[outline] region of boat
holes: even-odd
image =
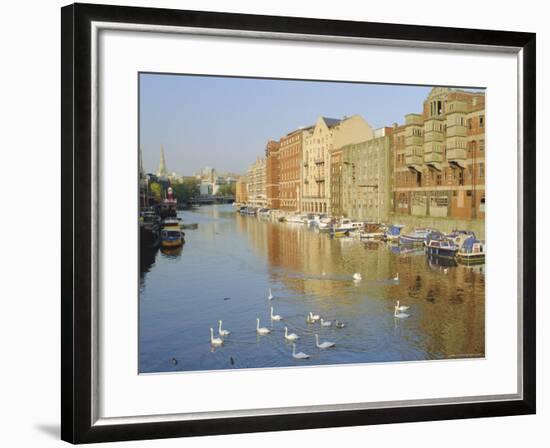
[[[312,225],[317,228],[319,228],[319,224],[324,220],[326,220],[330,221],[330,220],[329,216],[325,213],[320,214],[316,215],[313,222]]]
[[[472,237],[476,238],[476,234],[472,231],[466,230],[453,230],[452,232],[446,235],[446,236],[449,240],[453,241],[454,244],[460,248],[466,239]]]
[[[354,230],[355,230],[352,220],[347,218],[343,218],[335,223],[334,223],[330,229],[330,233],[334,236],[343,236]]]
[[[163,220],[163,226],[160,235],[161,246],[164,248],[169,248],[178,247],[184,244],[184,233],[181,229],[180,220],[179,218],[167,218]]]
[[[384,228],[381,224],[377,223],[366,223],[363,228],[359,233],[361,239],[372,240],[376,239],[380,240],[384,238],[385,235]]]
[[[139,219],[140,243],[143,247],[157,247],[160,240],[160,234],[161,218],[152,208],[141,211]]]
[[[260,208],[259,210],[258,208],[257,215],[258,217],[269,218],[271,213],[270,209],[266,208]]]
[[[426,251],[429,255],[450,258],[454,258],[459,248],[455,243],[445,237],[446,236],[439,232],[434,231],[427,235],[425,239]]]
[[[484,244],[479,240],[472,236],[465,240],[456,255],[457,261],[463,264],[469,265],[478,264],[483,264],[485,261],[485,251]]]
[[[318,230],[321,232],[329,232],[331,229],[335,221],[329,217],[325,217],[320,219],[317,225]]]
[[[386,230],[385,235],[387,241],[394,241],[398,242],[400,237],[401,231],[404,226],[402,225],[392,225]]]
[[[291,214],[286,217],[286,222],[294,223],[298,223],[303,224],[306,217],[305,215],[297,214]]]
[[[400,234],[399,239],[400,244],[406,244],[413,245],[418,244],[423,245],[425,241],[427,235],[433,231],[431,229],[423,228],[415,228],[413,232],[411,232],[404,234]]]
[[[167,196],[158,206],[158,211],[161,218],[171,217],[175,217],[177,214],[177,200],[174,195],[172,187],[167,188]]]
[[[317,221],[318,217],[319,216],[311,213],[310,213],[308,214],[307,214],[304,220],[304,223],[308,226],[314,226]]]

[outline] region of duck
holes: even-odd
[[[359,273],[357,272],[353,274],[353,277],[352,275],[354,281],[358,281],[362,280],[362,275]]]
[[[321,325],[321,326],[328,327],[332,326],[332,322],[330,321],[324,321],[324,319],[322,318],[320,319]]]
[[[257,318],[257,327],[256,329],[258,334],[262,335],[266,335],[270,333],[272,331],[268,329],[269,328],[259,326],[260,320],[261,319]]]
[[[270,287],[269,290],[268,299],[271,300],[273,299],[272,291]]]
[[[319,343],[319,338],[318,334],[315,334],[316,342],[316,347],[321,349],[325,349],[334,347],[335,345],[335,343],[333,342],[325,341],[321,343]]]
[[[216,346],[222,346],[224,342],[222,338],[215,338],[214,336],[214,332],[213,328],[210,328],[211,337],[210,339],[211,345]]]
[[[394,309],[397,311],[405,311],[409,309],[409,306],[401,306],[399,300],[397,300]]]
[[[219,325],[218,332],[220,336],[229,336],[231,332],[228,330],[226,330],[222,329],[222,320],[220,320],[218,321]]]
[[[293,350],[292,354],[293,358],[298,359],[309,359],[310,356],[302,352],[296,353],[296,345],[297,344],[293,343]]]
[[[345,323],[337,320],[335,322],[335,326],[338,328],[343,328],[345,327]]]
[[[394,310],[394,317],[397,318],[408,318],[409,316],[410,315],[402,312],[398,312],[398,310],[396,307]]]
[[[273,312],[273,307],[270,307],[270,314],[271,320],[278,321],[284,320],[283,319],[281,315],[274,315]]]
[[[288,333],[288,329],[289,328],[285,327],[285,339],[292,341],[294,341],[300,339],[298,335],[294,333]]]

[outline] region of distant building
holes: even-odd
[[[236,180],[236,196],[235,201],[240,204],[244,204],[247,203],[248,199],[247,187],[246,178],[242,177]]]
[[[287,211],[299,211],[301,208],[301,194],[303,155],[303,149],[304,135],[311,127],[309,128],[302,128],[291,132],[280,139],[279,155],[280,163],[280,209]]]
[[[210,182],[206,181],[202,181],[199,185],[199,194],[202,196],[209,196],[213,194],[213,184]]]
[[[422,114],[406,114],[404,126],[395,126],[392,138],[393,162],[394,167],[393,210],[396,214],[424,217],[463,219],[483,219],[485,215],[485,94],[481,92],[472,92],[455,89],[437,87],[432,90],[424,102]]]
[[[390,168],[391,154],[391,128],[382,128],[374,132],[374,138],[355,144],[347,145],[342,148],[342,193],[340,199],[340,210],[342,215],[355,219],[381,222],[387,220],[390,210],[391,184],[391,172]],[[334,192],[332,199],[339,200]]]
[[[160,150],[160,156],[158,169],[156,175],[159,177],[167,178],[168,176],[168,171],[167,171],[165,158],[164,149],[163,145],[161,145]]]
[[[255,163],[250,166],[247,171],[246,178],[248,201],[250,205],[260,207],[265,207],[267,203],[266,194],[266,159],[258,157]]]
[[[280,157],[279,142],[275,141],[268,141],[265,152],[266,156],[266,206],[271,209],[280,209]]]
[[[341,119],[320,117],[312,128],[306,132],[303,149],[303,165],[301,210],[306,212],[323,213],[328,213],[330,209],[330,194],[331,176],[330,165],[331,151],[336,148],[340,148],[348,144],[357,143],[370,139],[373,135],[373,129],[359,114]]]

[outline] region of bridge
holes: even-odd
[[[189,199],[187,202],[192,205],[201,205],[218,204],[222,204],[233,203],[235,200],[235,196],[222,196],[206,195],[201,196],[197,196]]]

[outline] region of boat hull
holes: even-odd
[[[426,249],[428,254],[432,256],[442,257],[453,258],[457,255],[458,248],[454,248],[436,247],[429,247],[429,245]]]

